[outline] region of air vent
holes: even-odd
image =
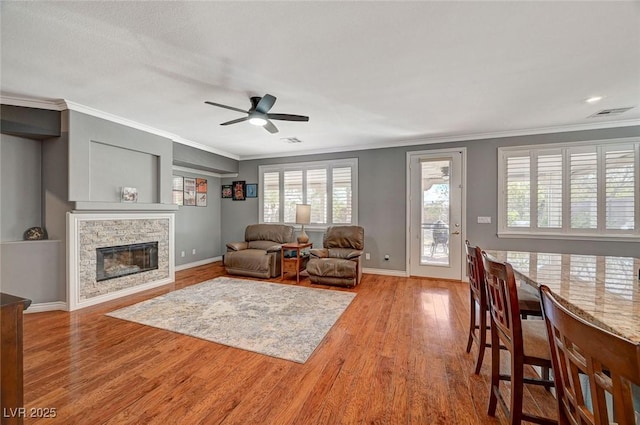
[[[596,117],[603,117],[608,116],[619,115],[631,109],[633,109],[633,107],[626,107],[624,108],[615,108],[602,110],[596,113],[589,116],[589,118]]]
[[[287,143],[301,143],[303,142],[299,139],[295,137],[290,137],[286,138],[281,138],[281,140]]]

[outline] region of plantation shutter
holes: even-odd
[[[529,154],[527,152],[526,156],[510,156],[506,158],[506,204],[507,227],[530,227],[531,223],[530,217],[531,205],[531,196],[530,191],[531,185],[530,162]]]
[[[316,224],[327,224],[327,219],[328,207],[327,203],[328,199],[327,194],[327,171],[326,167],[321,169],[311,169],[307,171],[307,180],[306,203],[311,205],[311,218],[310,222]]]
[[[296,211],[296,204],[300,204],[303,203],[303,173],[300,169],[295,171],[284,171],[284,223],[295,223]]]
[[[350,167],[332,168],[332,222],[335,224],[348,224],[352,223],[352,185],[351,181],[352,168]]]
[[[280,174],[279,172],[266,172],[263,176],[263,221],[269,223],[276,223],[280,221]]]
[[[570,166],[570,221],[572,229],[597,229],[598,215],[598,190],[597,173],[598,172],[596,147],[592,147],[590,151],[582,152],[571,152],[569,156]]]
[[[635,160],[634,150],[632,146],[626,147],[611,147],[604,152],[605,164],[605,206],[606,230],[634,230],[635,203],[634,201],[635,191],[635,174],[634,172]]]
[[[551,154],[542,154],[538,155],[537,162],[537,224],[538,228],[562,228],[563,204],[562,200],[563,192],[562,188],[563,184],[563,160],[561,152]]]

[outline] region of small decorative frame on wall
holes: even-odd
[[[205,193],[198,193],[200,192],[196,193],[196,206],[201,207],[206,207],[207,205],[207,194]]]
[[[124,202],[128,202],[130,203],[137,202],[138,197],[138,193],[136,188],[132,187],[122,187],[121,190],[121,201]]]
[[[207,180],[202,178],[196,178],[196,189],[197,193],[207,193]]]
[[[258,197],[257,192],[257,184],[253,183],[255,184],[246,184],[246,198],[256,198]]]
[[[221,197],[224,198],[232,198],[233,196],[232,197],[233,192],[232,185],[222,185],[221,190]]]
[[[172,192],[173,204],[179,205],[183,205],[184,193],[183,194],[184,188],[184,181],[182,176],[175,176],[174,174],[173,179]]]
[[[196,179],[194,178],[184,177],[184,206],[196,206]]]
[[[233,196],[232,200],[237,201],[242,201],[246,200],[246,185],[245,181],[234,181],[232,184]]]

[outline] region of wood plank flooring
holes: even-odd
[[[470,355],[465,352],[469,314],[468,287],[465,283],[428,279],[365,275],[359,287],[349,290],[357,293],[356,298],[306,363],[299,364],[105,316],[107,312],[225,274],[220,262],[176,273],[175,284],[72,313],[58,312],[26,314],[24,330],[25,408],[56,408],[56,418],[26,418],[26,424],[302,424],[499,424],[505,419],[486,416],[490,357],[488,351],[480,376],[473,375],[476,346]],[[555,407],[553,396],[543,390],[526,391],[526,408],[534,413],[553,414]],[[312,286],[307,278],[299,285]],[[285,279],[285,283],[295,284],[295,279]]]

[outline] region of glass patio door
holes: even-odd
[[[410,180],[409,213],[410,218],[409,231],[409,269],[411,275],[451,279],[462,279],[462,246],[464,241],[462,223],[462,151],[437,151],[432,153],[409,153]]]

